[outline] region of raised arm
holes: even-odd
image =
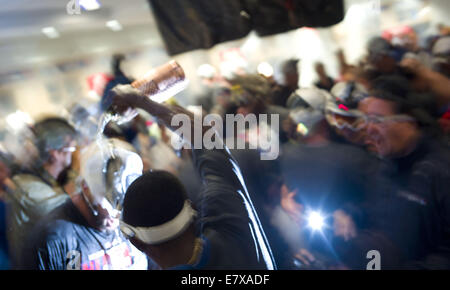
[[[204,229],[210,224],[214,224],[212,228],[219,229],[228,236],[232,236],[236,240],[244,243],[250,247],[255,247],[258,263],[268,269],[274,269],[275,265],[270,248],[249,194],[237,163],[224,145],[223,149],[201,150],[193,150],[194,162],[205,186],[201,199],[201,215],[205,222]],[[192,136],[197,136],[194,132],[196,125],[203,125],[194,123],[194,115],[180,106],[170,106],[157,103],[144,96],[137,90],[129,86],[119,86],[112,90],[113,103],[112,109],[121,113],[131,107],[138,107],[156,117],[172,130],[179,128],[172,126],[172,118],[177,114],[184,114],[188,116],[191,122]],[[201,137],[210,127],[196,128],[202,132]],[[184,140],[193,146],[193,140]]]
[[[400,65],[407,70],[414,74],[419,78],[424,81],[427,85],[429,90],[433,92],[436,96],[436,101],[440,106],[444,106],[450,104],[450,79],[445,76],[426,67],[417,60],[413,58],[404,58]]]

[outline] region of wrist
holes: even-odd
[[[415,73],[418,76],[426,78],[429,77],[430,73],[429,74],[430,70],[428,68],[422,65],[420,65],[420,66],[416,68]]]
[[[144,109],[146,107],[148,99],[147,96],[141,93],[140,93],[136,95],[135,107],[137,108]]]

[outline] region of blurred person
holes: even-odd
[[[266,240],[264,232],[260,226],[258,216],[253,208],[253,204],[244,183],[238,166],[226,150],[215,149],[213,150],[193,150],[194,163],[203,181],[204,189],[193,197],[187,196],[186,189],[174,175],[164,171],[147,172],[135,181],[126,192],[121,223],[121,230],[137,248],[144,252],[163,269],[275,269],[270,248]],[[170,128],[175,129],[171,124],[172,115],[182,113],[193,118],[192,113],[180,107],[162,105],[152,101],[130,86],[118,86],[113,91],[113,109],[120,112],[129,107],[138,107],[157,117]],[[199,205],[193,206],[191,200],[201,201]],[[193,139],[185,141],[193,143]]]
[[[35,139],[34,135],[32,131],[32,124],[21,127],[19,130],[7,128],[5,132],[4,138],[2,141],[2,150],[4,154],[10,162],[9,168],[13,176],[18,173],[31,171],[35,170],[35,162],[38,157],[39,153],[35,143]]]
[[[433,60],[432,58],[433,65],[432,66],[433,70],[444,75],[448,78],[450,78],[450,36],[446,36],[438,39],[433,46],[432,51]]]
[[[281,190],[283,182],[280,172],[278,160],[261,160],[260,154],[257,150],[245,149],[232,149],[230,152],[239,165],[242,175],[263,227],[272,250],[273,255],[278,269],[292,269],[294,266],[290,257],[290,248],[298,244],[296,233],[296,225],[289,226],[285,224],[280,228],[279,223],[289,222],[289,218],[283,211],[280,204]],[[287,234],[284,237],[283,233]]]
[[[393,45],[401,48],[407,51],[412,52],[417,52],[419,49],[418,41],[418,37],[416,31],[411,27],[407,25],[402,25],[389,30],[383,31],[383,38],[389,41]]]
[[[411,98],[416,98],[415,102],[421,102],[423,107],[432,115],[438,114],[441,107],[447,105],[449,100],[448,96],[449,80],[444,76],[431,70],[420,58],[417,54],[402,51],[394,47],[386,40],[382,38],[376,37],[370,41],[368,46],[369,54],[369,62],[372,67],[369,71],[370,79],[373,80],[382,75],[390,74],[407,78],[415,93],[408,96]]]
[[[116,139],[102,139],[92,143],[81,152],[80,169],[80,176],[77,181],[81,191],[74,194],[60,206],[40,221],[32,231],[28,233],[27,245],[19,269],[64,270],[147,269],[147,263],[145,256],[132,246],[121,234],[118,227],[125,192],[129,185],[142,174],[142,161],[129,143]]]
[[[388,41],[381,37],[374,37],[369,41],[368,46],[368,62],[378,74],[388,74],[399,73],[397,64],[403,57],[404,51],[399,50],[394,48]]]
[[[145,146],[145,144],[140,144],[141,140],[149,137],[145,119],[141,114],[137,114],[132,120],[123,124],[119,126],[124,136],[126,141],[134,146],[138,151],[141,146]]]
[[[10,178],[10,171],[8,167],[7,162],[4,163],[5,159],[2,155],[0,158],[0,270],[4,270],[9,269],[10,265],[8,249],[8,244],[6,236],[6,212],[5,197],[6,191],[11,190],[12,182],[9,178]]]
[[[84,106],[77,103],[72,105],[69,109],[70,115],[69,122],[74,128],[78,133],[78,145],[83,146],[89,144],[93,140],[94,140],[97,135],[98,119],[97,121],[96,117]]]
[[[339,49],[336,53],[337,60],[339,64],[339,77],[335,81],[335,83],[340,82],[356,82],[361,84],[366,87],[368,87],[367,75],[364,69],[364,61],[361,61],[358,66],[348,64],[344,53],[342,49]]]
[[[256,115],[261,114],[278,114],[281,121],[287,117],[288,111],[284,108],[285,104],[282,106],[271,104],[268,100],[270,93],[270,86],[267,80],[257,75],[247,75],[245,76],[237,77],[229,81],[233,84],[232,97],[235,103],[238,107],[236,111],[237,114],[241,114],[245,116],[252,113]]]
[[[221,116],[221,117],[225,117],[226,113],[233,110],[234,106],[235,106],[232,101],[232,89],[226,86],[224,86],[217,90],[217,94],[215,100],[215,102],[209,113],[213,114],[217,114]]]
[[[57,183],[62,186],[65,192],[70,195],[79,190],[76,184],[76,178],[80,170],[79,166],[80,152],[84,147],[88,145],[98,137],[98,121],[92,113],[85,107],[79,104],[74,104],[69,109],[70,116],[69,119],[69,123],[73,126],[77,133],[77,148],[72,154],[72,161],[70,167],[65,168],[59,175],[57,179]]]
[[[196,101],[197,105],[202,106],[202,108],[209,113],[220,100],[217,99],[220,98],[223,92],[223,88],[227,88],[228,84],[227,80],[218,74],[216,69],[212,66],[208,64],[202,64],[197,70],[197,74],[201,81],[202,86],[202,90],[201,95],[197,96]]]
[[[391,76],[385,76],[375,80],[369,97],[359,102],[359,108],[365,115],[366,144],[368,149],[382,160],[375,174],[366,181],[368,185],[363,209],[365,222],[357,235],[347,243],[347,263],[353,268],[365,268],[366,262],[367,245],[378,245],[379,249],[381,256],[389,258],[382,265],[382,269],[450,269],[450,225],[449,227],[450,207],[448,190],[450,178],[449,165],[449,152],[427,135],[426,127],[427,121],[417,107],[406,98],[409,91],[408,81]]]
[[[278,116],[279,124],[278,128],[279,140],[282,143],[286,142],[288,139],[281,126],[289,116],[289,112],[285,107],[273,104],[270,102],[271,92],[271,87],[269,82],[264,78],[258,75],[247,75],[235,77],[229,81],[232,84],[231,95],[232,100],[235,105],[228,113],[247,115],[252,114],[259,116],[259,114],[264,114],[268,115],[267,122],[258,124],[258,127],[263,126],[270,125],[272,120],[271,115],[273,114]],[[244,141],[251,142],[251,139],[256,140],[260,130],[257,128],[250,128],[246,131],[250,134],[239,134],[244,132],[235,132],[240,135],[236,138],[248,138]],[[224,129],[226,133],[226,123]]]
[[[122,64],[125,59],[125,54],[116,54],[112,56],[111,63],[111,69],[113,73],[113,79],[108,82],[105,87],[103,93],[100,104],[100,112],[105,111],[109,106],[108,99],[107,97],[110,90],[114,87],[119,84],[131,84],[133,80],[124,73],[122,69]]]
[[[330,91],[334,84],[334,79],[329,76],[328,76],[324,66],[322,62],[318,62],[315,64],[315,68],[318,78],[319,76],[319,80],[314,85],[320,89],[323,89],[327,91]]]
[[[278,211],[280,183],[276,160],[261,160],[260,155],[260,149],[256,141],[261,130],[272,122],[271,116],[269,117],[266,124],[260,122],[258,126],[246,128],[244,132],[235,132],[236,136],[226,136],[226,142],[229,142],[228,138],[243,139],[247,149],[231,149],[230,152],[240,166],[243,178],[266,233],[272,249],[277,266],[281,269],[285,269],[290,267],[288,259],[286,258],[287,246],[282,239],[279,238],[279,234],[273,224],[272,219],[274,211]],[[259,75],[246,75],[233,78],[230,82],[232,86],[230,92],[230,99],[236,107],[231,107],[228,113],[241,114],[245,116],[249,114],[278,114],[281,123],[288,117],[288,109],[271,104],[268,99],[271,83],[266,79]],[[280,130],[280,142],[288,139]],[[251,145],[255,145],[256,149],[249,149]]]
[[[336,56],[339,66],[339,73],[341,77],[351,68],[351,65],[348,64],[344,51],[340,48],[335,52]]]
[[[415,30],[411,26],[405,25],[401,25],[403,26],[396,27],[385,32],[383,36],[398,50],[401,50],[406,55],[412,56],[421,62],[425,67],[431,67],[432,63],[432,59],[430,53],[426,48],[424,49],[419,45],[418,36]]]
[[[404,70],[412,74],[414,78],[411,83],[411,84],[416,91],[428,92],[432,93],[434,97],[433,101],[435,102],[438,109],[445,110],[449,107],[450,101],[450,79],[444,75],[431,69],[424,66],[421,62],[414,58],[405,58],[401,61],[400,65]]]
[[[290,95],[298,88],[299,76],[298,64],[299,60],[297,59],[291,59],[286,61],[281,64],[281,72],[283,80],[283,83],[276,86],[272,89],[271,101],[273,105],[284,107],[286,106],[286,102]]]
[[[439,24],[438,27],[439,32],[440,36],[449,36],[450,34],[450,26],[442,24]]]
[[[15,267],[20,260],[26,234],[30,231],[38,220],[69,199],[69,197],[57,180],[60,175],[65,169],[71,165],[72,159],[72,154],[76,149],[76,133],[73,127],[66,120],[59,118],[47,118],[35,124],[33,129],[35,141],[35,145],[39,152],[39,156],[35,163],[33,171],[15,174],[12,179],[15,186],[15,190],[7,195],[7,220],[8,226],[7,233],[12,267]]]
[[[358,66],[349,66],[341,76],[339,80],[335,84],[339,82],[353,82],[357,83],[361,85],[366,89],[370,89],[370,84],[371,74],[374,72],[370,70],[370,66],[367,68],[364,64],[364,62],[360,62]]]
[[[349,234],[337,230],[335,234],[328,231],[322,235],[315,235],[307,225],[305,219],[310,212],[321,212],[330,217],[339,210],[344,208],[351,212],[354,206],[360,203],[364,196],[364,181],[369,174],[374,160],[362,149],[348,143],[336,142],[333,138],[332,129],[328,124],[325,113],[327,101],[331,96],[325,91],[317,89],[300,89],[287,101],[292,109],[291,117],[296,125],[298,138],[284,145],[281,153],[280,164],[286,187],[282,193],[282,207],[302,230],[301,234],[303,242],[293,255],[303,261],[302,265],[306,263],[305,255],[311,257],[315,257],[330,263],[327,267],[332,265],[339,264],[339,258],[327,244],[333,239]]]
[[[326,118],[329,124],[337,135],[337,138],[349,143],[362,146],[364,143],[364,131],[361,126],[363,122],[360,121],[361,113],[357,109],[358,103],[367,96],[368,93],[365,87],[359,83],[350,81],[351,82],[340,82],[333,86],[330,97],[327,99],[326,110]]]

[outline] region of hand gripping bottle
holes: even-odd
[[[149,71],[141,78],[133,82],[131,85],[139,90],[155,102],[162,103],[180,92],[187,87],[188,81],[182,68],[176,61],[172,60],[167,63]]]

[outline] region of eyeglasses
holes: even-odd
[[[360,118],[367,124],[369,123],[380,124],[384,124],[396,122],[411,122],[415,121],[415,119],[409,115],[399,114],[400,115],[385,116],[365,115]]]
[[[360,126],[364,123],[364,119],[363,121],[360,116],[344,116],[331,112],[327,112],[326,116],[327,120],[332,126],[336,127],[341,130],[344,129],[349,129],[353,131],[358,131],[362,129],[362,126]]]
[[[72,146],[70,147],[64,147],[60,149],[60,151],[65,152],[70,152],[72,153],[76,151],[76,147]]]

